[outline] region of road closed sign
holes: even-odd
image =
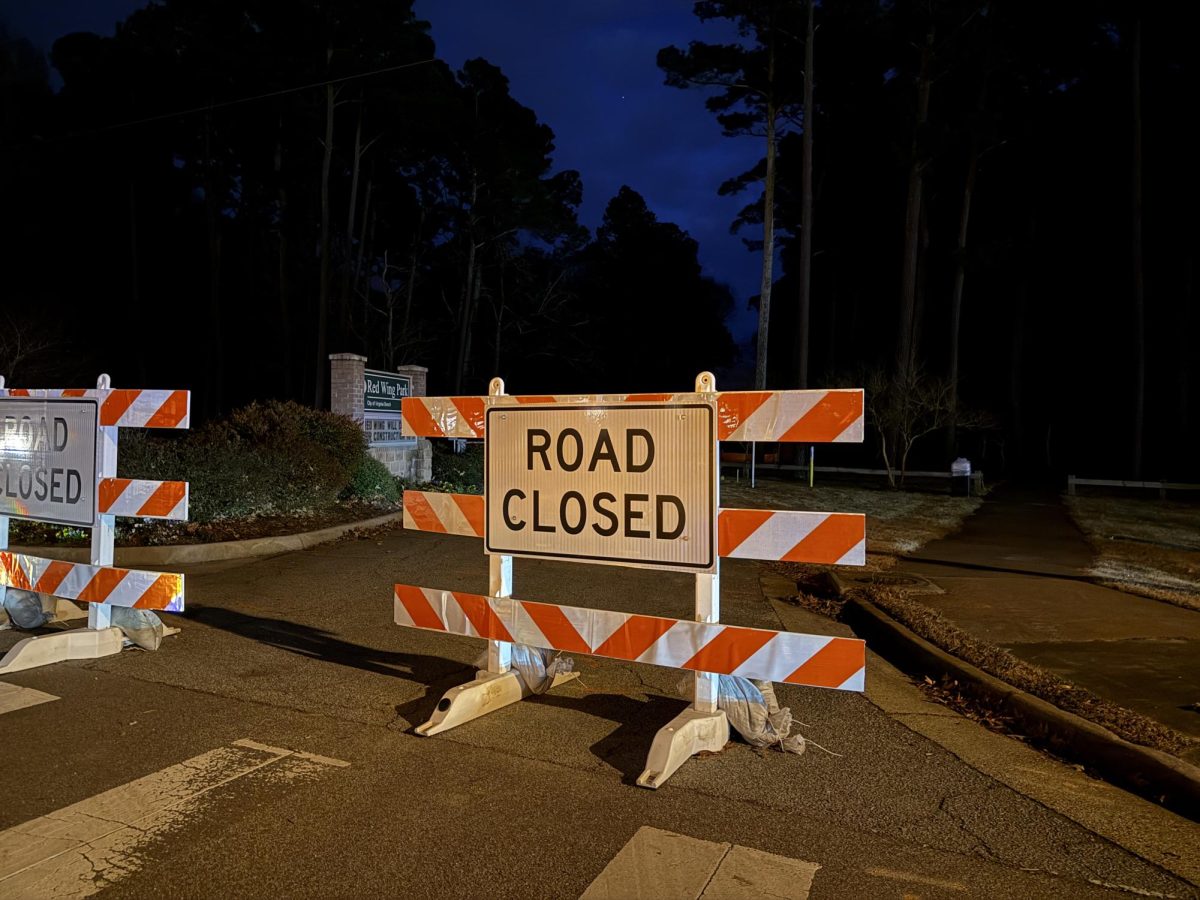
[[[705,572],[715,568],[716,470],[715,414],[711,403],[673,404],[556,405],[496,406],[487,410],[485,453],[485,544],[489,553]]]
[[[95,520],[96,504],[96,464],[97,404],[94,400],[67,399],[2,398],[0,402],[0,515],[78,526],[92,526]]]

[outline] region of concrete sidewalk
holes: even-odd
[[[919,598],[971,634],[1010,650],[1015,656],[1057,673],[1105,698],[1142,713],[1191,736],[1200,738],[1200,714],[1185,707],[1200,701],[1200,613],[1093,584],[1085,574],[1093,553],[1056,495],[1009,488],[990,496],[958,533],[932,543],[901,563],[897,571],[926,577],[945,592]],[[1185,755],[1191,762],[1200,761],[1199,745]]]

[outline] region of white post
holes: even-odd
[[[489,595],[497,597],[511,597],[513,588],[513,557],[508,555],[490,555],[489,560]],[[492,640],[488,644],[488,653],[487,672],[495,674],[505,674],[511,669],[512,643]],[[489,384],[489,396],[503,396],[505,387],[503,379],[495,376]]]
[[[720,558],[714,546],[715,567],[713,573],[695,574],[695,621],[705,623],[719,623],[720,607]],[[707,713],[715,713],[717,708],[718,675],[710,673],[695,673],[694,678],[694,709]],[[711,373],[705,372],[697,376],[695,383],[695,392],[711,394],[716,392],[715,379]],[[719,477],[712,489],[716,492],[713,507],[719,509]],[[717,533],[714,521],[712,534],[715,543]],[[716,450],[720,451],[718,442]]]
[[[111,567],[114,562],[115,516],[96,513],[91,536],[91,565]],[[97,453],[96,466],[97,484],[93,486],[93,491],[98,492],[99,481],[116,475],[118,430],[116,426],[98,426]],[[105,604],[91,603],[88,607],[88,628],[95,630],[111,627],[111,607]],[[111,387],[111,378],[103,373],[97,380],[97,389],[106,390]]]

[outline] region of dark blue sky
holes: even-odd
[[[483,56],[509,76],[513,95],[556,132],[556,166],[580,171],[584,183],[583,222],[594,228],[607,202],[624,183],[643,194],[659,218],[676,222],[698,240],[706,272],[733,287],[737,309],[730,323],[739,344],[754,331],[754,315],[745,310],[747,298],[758,291],[759,260],[728,227],[749,196],[717,197],[720,181],[751,166],[763,151],[756,138],[724,138],[715,120],[703,107],[703,92],[666,88],[654,57],[665,44],[728,39],[729,29],[695,20],[686,0],[416,0],[416,12],[431,23],[438,54],[456,68],[467,58]],[[24,36],[47,51],[58,36],[75,30],[110,34],[115,24],[145,0],[0,0],[0,16],[14,36]]]

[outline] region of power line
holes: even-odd
[[[329,86],[417,67],[436,62],[437,57],[421,60],[344,76],[234,99],[212,103],[177,111],[102,126],[85,131],[71,133],[52,138],[50,142],[61,140],[91,136],[171,119],[181,118],[197,114]]]

